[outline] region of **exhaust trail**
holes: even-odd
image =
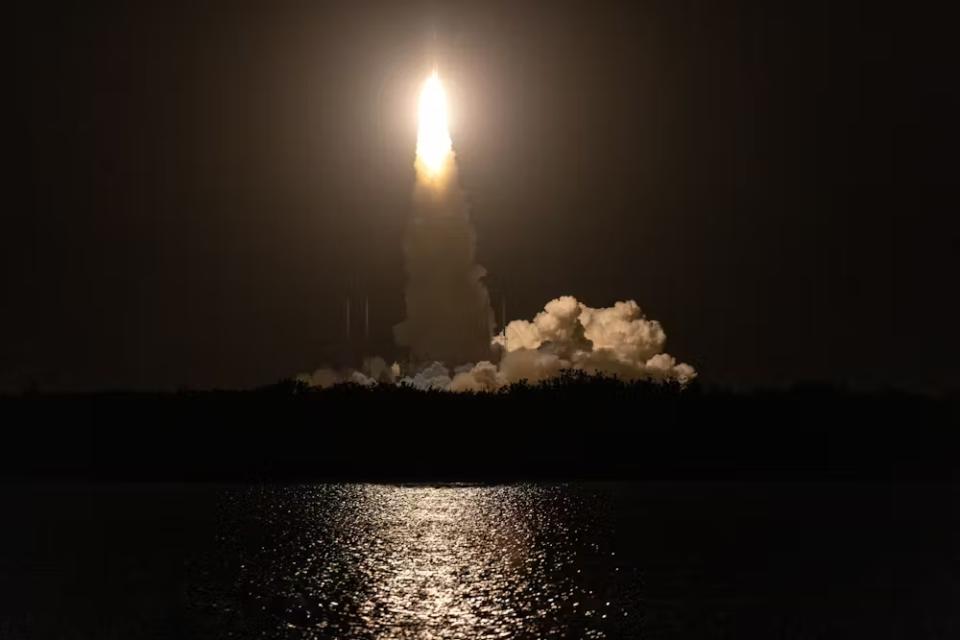
[[[416,180],[413,196],[413,215],[407,228],[404,243],[405,266],[407,278],[405,295],[406,319],[394,328],[395,339],[400,346],[408,347],[412,361],[423,363],[438,361],[454,366],[489,359],[492,355],[490,343],[495,320],[488,291],[482,280],[487,271],[475,261],[476,236],[469,217],[467,204],[457,178],[457,167],[448,128],[446,96],[435,70],[425,83],[420,96],[417,148],[415,164]]]

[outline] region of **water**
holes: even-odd
[[[0,536],[0,638],[311,638],[372,639],[683,638],[958,637],[957,492],[951,488],[830,485],[583,484],[476,486],[334,484],[309,486],[246,486],[6,487],[2,493],[12,525]]]
[[[231,496],[229,531],[225,541],[237,554],[239,600],[225,604],[231,611],[241,608],[259,610],[257,627],[272,626],[282,637],[405,638],[477,639],[559,637],[572,633],[583,638],[604,638],[610,617],[629,617],[628,606],[610,592],[620,569],[591,495],[564,487],[526,486],[476,487],[351,486],[296,487],[240,492]]]

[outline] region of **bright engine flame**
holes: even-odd
[[[452,150],[452,144],[448,129],[447,104],[445,91],[435,70],[424,84],[419,100],[419,116],[416,154],[431,176],[437,176],[442,170]]]

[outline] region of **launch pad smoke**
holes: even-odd
[[[324,368],[299,376],[299,380],[313,387],[326,387],[345,382],[367,385],[384,384],[401,384],[424,390],[471,391],[494,391],[522,380],[537,382],[558,376],[566,369],[616,376],[623,380],[672,381],[685,385],[697,376],[694,368],[663,352],[666,336],[659,322],[646,318],[634,300],[625,301],[606,308],[590,308],[569,295],[551,301],[532,321],[516,320],[509,323],[504,332],[491,339],[491,348],[498,363],[488,360],[451,366],[439,361],[405,368],[396,363],[389,366],[381,357],[368,358],[359,370],[338,371]]]
[[[367,358],[360,370],[339,371],[323,368],[297,378],[315,388],[347,381],[364,385],[401,384],[417,388],[456,391],[493,391],[523,380],[537,383],[571,369],[616,376],[622,379],[688,382],[696,376],[694,369],[663,352],[666,337],[658,321],[647,319],[632,299],[607,308],[590,308],[569,295],[550,301],[532,321],[514,320],[493,338],[494,318],[487,289],[482,280],[487,271],[475,262],[475,234],[457,175],[457,167],[447,126],[446,98],[436,71],[426,81],[420,98],[413,214],[403,242],[406,272],[406,319],[393,329],[397,344],[408,349],[412,365],[388,364],[380,357]]]

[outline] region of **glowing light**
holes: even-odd
[[[418,158],[431,176],[436,176],[442,172],[452,150],[452,144],[448,128],[447,103],[445,91],[435,70],[426,81],[420,94],[417,145],[416,153]]]

